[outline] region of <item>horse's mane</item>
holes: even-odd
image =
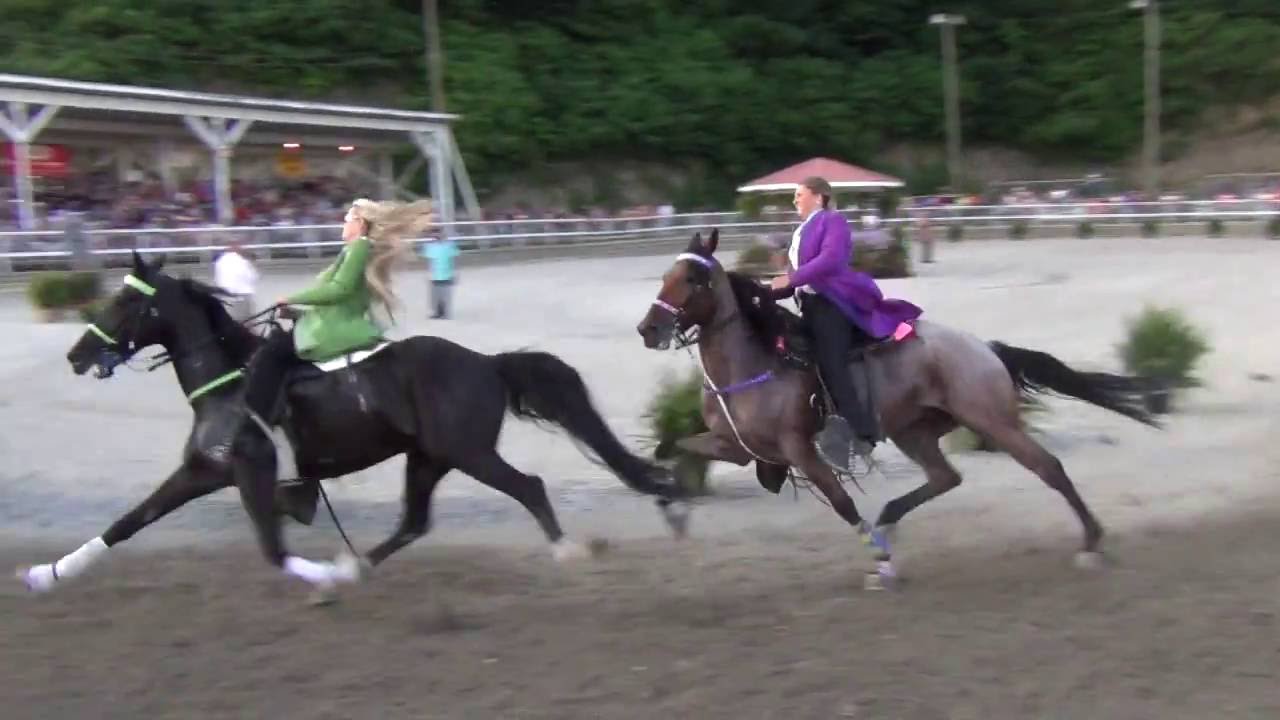
[[[233,362],[240,364],[246,363],[260,342],[260,338],[230,315],[225,304],[226,292],[220,289],[191,278],[183,278],[178,281],[186,296],[195,301],[205,313],[213,331],[221,340],[219,346],[229,353]]]
[[[750,276],[732,271],[726,271],[731,288],[740,311],[745,318],[755,340],[767,350],[773,349],[775,339],[783,330],[783,318],[778,314],[785,311],[777,305],[769,288],[761,285]]]

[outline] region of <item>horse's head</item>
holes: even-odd
[[[683,332],[694,326],[700,326],[711,322],[717,311],[717,303],[713,287],[714,278],[724,273],[713,256],[718,244],[718,229],[712,231],[709,238],[703,239],[700,232],[695,234],[685,251],[677,256],[675,263],[663,276],[661,289],[636,329],[647,348],[668,349],[677,330]]]
[[[165,301],[169,294],[179,291],[176,281],[161,272],[163,260],[148,264],[138,253],[133,252],[133,271],[124,278],[123,286],[109,301],[66,355],[76,375],[82,375],[96,366],[96,377],[109,378],[116,367],[128,361],[132,356],[145,347],[166,341],[171,325],[164,316]]]

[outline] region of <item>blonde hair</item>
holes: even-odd
[[[361,197],[353,202],[351,212],[367,223],[366,234],[371,243],[370,257],[365,270],[365,280],[372,296],[392,315],[393,306],[400,303],[391,288],[391,272],[394,262],[402,256],[409,247],[408,240],[425,232],[432,224],[431,200],[424,199],[409,203],[390,201],[378,202]]]

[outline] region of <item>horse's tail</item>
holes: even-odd
[[[1146,409],[1143,400],[1144,393],[1151,389],[1151,383],[1142,378],[1095,372],[1082,372],[1073,369],[1048,353],[1008,345],[998,341],[990,341],[988,345],[1004,365],[1018,390],[1024,394],[1039,393],[1051,390],[1115,412],[1153,427],[1160,427],[1158,423]]]
[[[517,351],[494,355],[498,371],[507,388],[508,406],[514,415],[521,418],[556,423],[586,445],[634,491],[673,499],[682,495],[679,485],[671,481],[669,473],[660,466],[650,463],[628,451],[609,428],[592,403],[589,392],[579,373],[571,366],[551,353],[532,351]]]

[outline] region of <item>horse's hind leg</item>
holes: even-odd
[[[553,554],[557,560],[567,560],[587,555],[582,547],[566,539],[546,494],[545,485],[541,478],[523,473],[511,466],[493,449],[478,450],[470,457],[450,459],[457,469],[470,475],[481,482],[511,497],[520,503],[533,515],[552,547]]]
[[[427,533],[430,523],[430,507],[432,495],[438,483],[450,469],[447,464],[433,461],[422,452],[411,452],[407,459],[402,514],[396,531],[384,541],[367,553],[367,559],[371,565],[378,565],[394,553]]]
[[[173,472],[150,496],[118,519],[100,536],[89,541],[73,552],[52,563],[19,570],[18,576],[33,592],[47,592],[60,582],[70,579],[82,573],[105,554],[108,549],[130,538],[142,529],[192,500],[227,486],[229,482],[214,473],[190,471],[184,464]]]
[[[1102,528],[1079,494],[1066,472],[1060,460],[1032,438],[1019,426],[1012,424],[1002,424],[994,428],[972,428],[979,432],[983,432],[993,443],[1035,474],[1047,485],[1062,494],[1078,518],[1083,528],[1084,536],[1082,551],[1077,557],[1077,562],[1083,566],[1091,566],[1097,563],[1100,544],[1104,533]]]

